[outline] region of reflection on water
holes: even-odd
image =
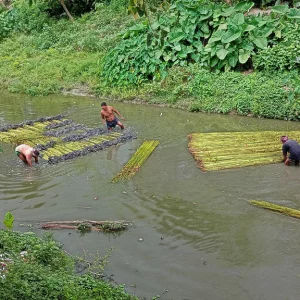
[[[293,299],[299,299],[299,242],[300,237],[299,222],[250,206],[246,201],[250,199],[265,200],[300,208],[299,183],[299,169],[285,167],[279,164],[218,172],[201,173],[187,149],[187,135],[193,132],[278,130],[300,130],[300,123],[255,119],[244,117],[194,113],[167,108],[115,103],[115,107],[126,117],[125,125],[135,131],[138,139],[64,163],[49,165],[43,161],[31,168],[25,165],[15,156],[12,145],[0,144],[5,152],[0,154],[0,220],[7,210],[13,211],[17,220],[69,220],[80,219],[103,220],[126,220],[134,222],[135,226],[121,235],[115,237],[91,234],[79,237],[76,233],[69,235],[67,230],[55,234],[71,252],[83,244],[88,250],[93,251],[114,245],[116,249],[110,265],[118,283],[137,284],[136,293],[149,299],[167,287],[169,291],[163,299]],[[3,93],[0,102],[0,126],[45,116],[67,113],[70,119],[94,127],[100,125],[100,99],[57,97],[34,98]],[[160,145],[131,180],[112,185],[111,180],[121,169],[145,139],[159,139]],[[261,278],[267,282],[266,286],[261,284]]]

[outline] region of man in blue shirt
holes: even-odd
[[[299,165],[300,155],[300,146],[297,141],[293,140],[289,140],[288,136],[282,136],[281,139],[280,139],[283,145],[282,147],[283,155],[283,160],[284,164],[288,166],[293,162],[294,162],[297,167]],[[288,153],[290,154],[288,158],[287,156],[287,152]]]

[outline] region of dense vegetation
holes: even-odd
[[[120,99],[141,98],[152,103],[164,103],[176,106],[183,106],[193,111],[205,111],[226,113],[233,112],[246,115],[295,120],[299,118],[300,98],[299,72],[300,54],[300,10],[292,3],[272,6],[267,14],[255,16],[249,12],[252,7],[275,5],[274,1],[253,2],[228,1],[192,0],[162,1],[119,0],[103,1],[65,1],[74,22],[67,17],[59,1],[38,0],[34,1],[15,0],[10,10],[2,9],[0,16],[0,83],[11,91],[28,93],[32,95],[56,93],[64,89],[80,88],[101,95],[108,95]],[[127,8],[135,17],[128,15]]]
[[[91,274],[79,275],[74,275],[74,261],[64,253],[60,246],[48,234],[43,238],[39,238],[33,232],[21,233],[4,230],[0,230],[0,252],[2,255],[1,260],[6,259],[7,269],[4,273],[0,268],[0,299],[14,300],[19,299],[33,300],[38,299],[75,299],[98,300],[110,299],[123,300],[138,299],[125,293],[123,287],[113,287],[109,284],[101,280],[95,278]],[[22,251],[27,251],[26,255],[22,256]]]

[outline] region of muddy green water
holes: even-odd
[[[11,145],[1,144],[4,150],[0,157],[0,220],[8,210],[13,212],[19,224],[26,220],[72,220],[77,219],[114,220],[123,219],[135,222],[133,228],[117,236],[92,233],[81,236],[73,231],[55,231],[55,238],[64,244],[65,248],[72,253],[82,253],[83,249],[104,254],[107,249],[115,247],[105,272],[117,283],[125,284],[128,292],[147,299],[168,290],[160,299],[299,299],[300,289],[300,221],[250,206],[245,200],[254,199],[264,200],[300,209],[300,169],[279,164],[216,172],[201,173],[187,149],[187,135],[192,132],[243,131],[300,129],[300,123],[208,114],[193,113],[167,108],[115,103],[116,108],[127,117],[125,124],[137,132],[138,139],[82,158],[52,166],[44,162],[32,168],[25,167],[16,157]],[[45,116],[67,113],[71,119],[92,126],[100,125],[99,111],[101,100],[76,97],[54,97],[34,98],[0,92],[0,126]],[[161,143],[134,178],[128,182],[113,184],[109,182],[127,161],[144,139],[158,139]],[[25,230],[17,225],[16,229]]]

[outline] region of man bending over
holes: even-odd
[[[115,127],[116,127],[116,125],[120,126],[121,129],[124,129],[124,126],[118,119],[114,114],[115,113],[122,119],[124,119],[121,115],[115,108],[111,106],[106,106],[108,105],[104,102],[100,104],[102,109],[101,112],[102,123],[105,124],[105,121],[108,129],[109,130],[110,130]]]
[[[26,164],[28,164],[31,168],[32,164],[32,158],[34,158],[36,164],[37,163],[38,163],[39,150],[33,148],[28,145],[24,144],[21,144],[15,148],[15,152],[18,157]]]
[[[300,155],[300,146],[297,141],[293,140],[289,140],[288,136],[282,136],[281,139],[280,139],[283,145],[282,147],[283,155],[283,160],[284,164],[288,166],[293,162],[294,162],[297,167],[299,165]],[[288,158],[287,156],[287,152],[288,153],[290,154]]]

